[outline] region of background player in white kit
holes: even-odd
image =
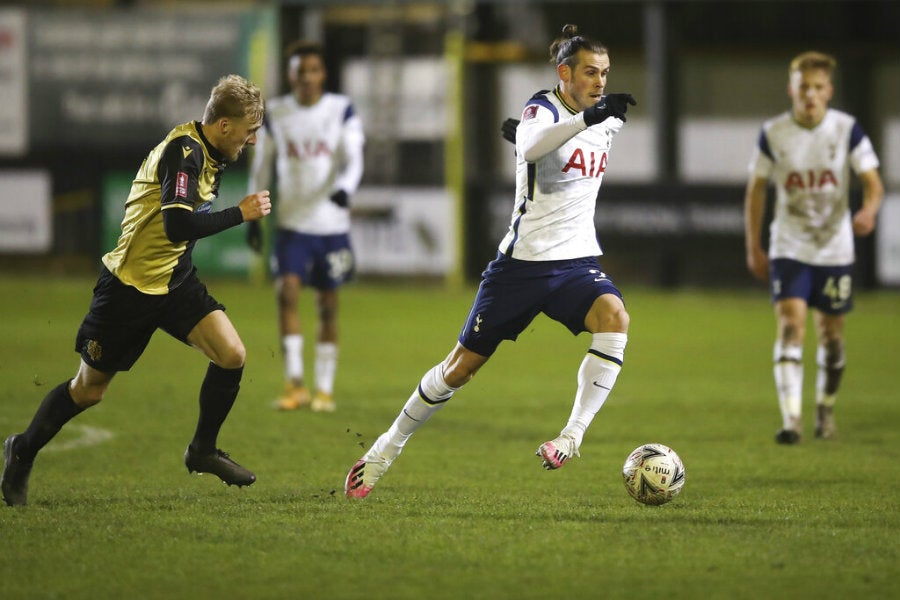
[[[832,75],[836,62],[833,57],[817,52],[806,52],[794,58],[790,64],[788,93],[792,100],[792,109],[764,123],[750,167],[750,175],[745,198],[747,266],[758,279],[770,280],[777,324],[777,337],[774,348],[774,374],[783,423],[775,438],[778,443],[794,444],[802,438],[802,355],[808,306],[813,308],[818,339],[815,436],[826,439],[835,437],[833,407],[845,364],[844,316],[852,307],[852,266],[855,260],[853,235],[865,236],[873,232],[884,188],[877,170],[879,162],[868,137],[853,116],[828,107],[833,94]],[[767,181],[773,180],[777,193],[767,256],[762,247],[761,234],[764,217]],[[862,207],[851,217],[849,206],[850,168],[859,176],[863,186]]]
[[[275,273],[280,335],[285,365],[285,391],[276,404],[279,409],[292,410],[311,405],[312,411],[334,411],[333,389],[338,357],[338,288],[353,275],[354,261],[349,235],[350,227],[349,199],[358,188],[363,172],[364,127],[347,96],[323,91],[326,73],[322,48],[316,44],[297,41],[288,48],[287,75],[292,93],[269,100],[264,125],[259,134],[250,174],[249,187],[270,183],[273,162],[276,166],[277,190],[275,196],[278,227],[273,244],[273,269]],[[298,310],[300,291],[303,286],[316,288],[319,320],[314,363],[316,394],[314,399],[305,383],[303,357],[303,337]],[[257,223],[248,228],[248,242],[257,252],[262,248],[261,229]]]
[[[601,254],[594,225],[596,197],[607,162],[612,138],[623,125],[628,104],[636,104],[630,93],[602,96],[611,65],[606,47],[578,34],[575,25],[566,25],[562,37],[553,42],[549,52],[560,81],[554,90],[538,92],[526,103],[517,137],[516,197],[509,231],[500,244],[498,257],[488,265],[457,344],[446,359],[427,372],[391,426],[350,470],[344,483],[347,497],[365,498],[399,453],[410,436],[485,364],[503,339],[514,340],[541,311],[564,325],[574,334],[589,330],[593,340],[578,372],[578,387],[570,419],[558,437],[539,446],[538,453],[546,469],[557,469],[577,452],[586,429],[606,399],[619,373],[626,343],[629,318],[618,290],[599,266],[597,256]]]

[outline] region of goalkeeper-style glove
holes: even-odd
[[[260,224],[258,220],[254,221],[247,222],[246,239],[247,243],[252,250],[257,253],[260,253],[262,249],[262,232]]]
[[[603,96],[600,101],[595,104],[584,111],[584,121],[587,126],[595,125],[602,122],[610,117],[614,117],[618,118],[624,122],[626,119],[625,114],[629,104],[633,106],[637,103],[630,93],[618,93]]]
[[[502,137],[506,140],[514,144],[516,143],[516,132],[520,121],[512,118],[508,118],[503,122],[501,127]]]
[[[338,206],[342,208],[349,208],[349,198],[347,192],[343,190],[338,190],[330,196],[330,200]]]

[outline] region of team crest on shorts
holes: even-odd
[[[94,361],[99,361],[102,357],[102,347],[99,341],[93,340],[88,340],[85,347],[85,350],[88,356]]]

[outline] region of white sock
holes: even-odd
[[[775,342],[773,355],[774,363],[774,377],[781,411],[783,419],[783,428],[788,429],[793,428],[793,421],[800,418],[802,407],[802,393],[803,371],[802,359],[803,349],[801,345],[785,345],[780,342]]]
[[[574,403],[568,422],[561,433],[571,435],[575,440],[576,449],[580,447],[584,435],[594,417],[603,405],[614,385],[621,368],[628,334],[622,333],[595,333],[589,350],[582,362],[577,375],[578,386]]]
[[[336,344],[332,342],[318,342],[316,348],[316,353],[314,366],[316,389],[319,391],[329,395],[333,394],[334,382],[336,371],[338,353],[338,349]]]
[[[304,375],[303,360],[303,336],[299,334],[290,334],[282,337],[282,345],[285,369],[285,377],[287,381],[301,381]]]
[[[389,462],[394,460],[401,452],[409,437],[452,397],[457,388],[453,388],[447,385],[443,377],[443,364],[438,364],[426,373],[389,429],[379,437],[365,456],[366,459],[379,457]]]

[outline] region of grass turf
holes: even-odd
[[[560,430],[570,411],[577,367],[589,341],[540,316],[516,343],[505,343],[483,371],[420,431],[369,498],[359,503],[342,498],[344,473],[395,416],[423,373],[450,351],[474,292],[411,284],[353,284],[342,293],[342,339],[335,414],[280,413],[270,409],[282,377],[271,288],[214,280],[209,289],[225,304],[249,351],[241,395],[220,436],[220,445],[257,473],[258,482],[246,489],[228,488],[211,476],[189,476],[180,458],[196,423],[196,395],[207,364],[202,356],[159,333],[133,371],[116,376],[104,402],[72,421],[37,459],[27,508],[0,510],[0,595],[4,598],[545,598],[549,597],[792,598],[896,597],[900,512],[893,485],[900,474],[900,407],[896,402],[900,301],[894,292],[860,294],[847,325],[848,368],[836,412],[840,438],[830,443],[812,439],[814,345],[806,344],[806,439],[796,447],[777,446],[771,439],[780,422],[770,368],[774,320],[763,291],[625,291],[632,323],[624,370],[610,400],[595,420],[578,458],[556,473],[542,470],[533,450]],[[24,428],[46,391],[75,373],[74,334],[90,300],[91,281],[76,278],[45,281],[6,275],[0,282],[0,305],[7,316],[0,325],[0,437]],[[633,447],[652,440],[675,447],[686,464],[687,482],[680,496],[663,507],[643,507],[629,498],[621,484],[620,467]],[[303,315],[312,324],[311,297],[304,296]]]

